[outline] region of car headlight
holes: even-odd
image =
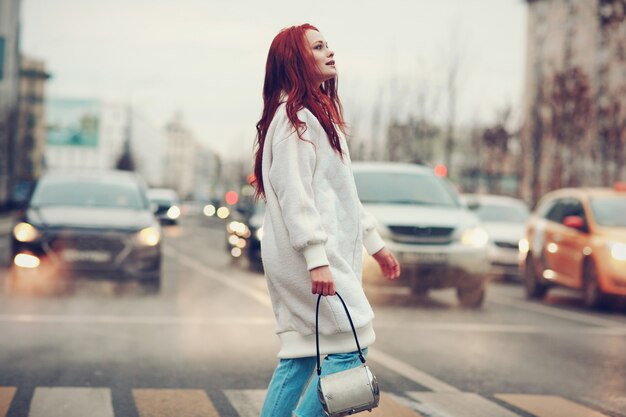
[[[478,226],[467,229],[462,233],[460,241],[464,245],[480,248],[486,246],[489,240],[488,234],[486,230],[479,226]]]
[[[255,233],[256,238],[260,241],[262,240],[263,236],[263,227],[260,227]]]
[[[617,260],[624,261],[626,261],[626,243],[610,241],[607,243],[611,252],[612,257]]]
[[[208,204],[209,205],[205,205],[203,209],[203,212],[205,216],[210,217],[214,216],[216,213],[216,209],[214,205]]]
[[[171,206],[168,210],[167,213],[167,217],[173,220],[177,219],[180,217],[181,213],[181,211],[179,207],[175,206]]]
[[[20,222],[14,227],[13,232],[14,236],[18,241],[23,242],[30,242],[34,241],[39,238],[40,234],[36,228],[30,224],[25,222]]]
[[[235,221],[231,221],[227,226],[227,230],[229,233],[233,233],[241,237],[246,237],[246,238],[250,236],[250,233],[249,229],[247,225],[241,222]]]
[[[230,215],[230,210],[226,207],[220,207],[216,212],[218,217],[221,219],[225,219],[229,217]]]
[[[528,253],[529,249],[529,243],[527,239],[526,238],[522,238],[521,240],[520,238],[518,245],[519,251],[521,254],[525,254]]]
[[[159,228],[152,226],[144,228],[137,233],[136,238],[139,244],[146,246],[156,246],[160,242],[161,238],[161,232]]]

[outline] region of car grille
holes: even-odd
[[[436,227],[428,226],[424,227],[416,226],[389,226],[389,228],[392,233],[392,239],[397,242],[401,243],[431,245],[444,245],[452,243],[452,235],[454,231],[454,228],[444,227]]]
[[[59,235],[50,236],[47,243],[49,247],[55,254],[59,258],[77,268],[88,268],[97,266],[100,269],[115,268],[114,261],[125,249],[127,236],[125,234],[89,233],[81,234],[69,233],[57,234]]]
[[[513,249],[517,250],[518,248],[518,244],[516,243],[504,242],[500,241],[496,241],[494,242],[497,247],[508,249]]]

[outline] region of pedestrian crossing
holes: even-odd
[[[609,417],[601,412],[558,396],[515,394],[495,394],[491,399],[474,393],[454,392],[439,393],[438,392],[405,392],[400,395],[385,392],[381,393],[380,406],[370,414],[363,414],[372,417],[523,417]],[[224,390],[223,394],[237,414],[233,415],[231,410],[222,415],[205,389],[147,389],[132,389],[132,396],[137,415],[143,417],[259,417],[266,390]],[[28,417],[125,417],[114,414],[112,390],[104,387],[37,387],[34,391],[28,412]],[[13,399],[17,392],[17,387],[0,387],[0,417],[7,417]]]

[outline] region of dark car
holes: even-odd
[[[120,171],[100,171],[87,173],[53,172],[44,174],[35,187],[33,194],[13,232],[12,241],[13,267],[12,280],[17,285],[80,275],[113,277],[119,280],[135,279],[158,288],[161,278],[161,228],[151,209],[143,181],[136,174]]]
[[[265,212],[265,205],[261,200],[250,204],[240,205],[235,212],[231,221],[227,222],[226,226],[227,232],[227,243],[226,247],[233,258],[247,258],[250,269],[255,270],[262,270],[261,244],[261,240],[263,232],[263,223]]]
[[[148,189],[148,198],[155,207],[155,214],[158,220],[163,224],[168,224],[172,225],[177,224],[181,214],[181,204],[180,199],[176,191],[172,189],[162,188]]]

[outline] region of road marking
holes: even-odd
[[[257,417],[260,415],[265,395],[267,390],[228,390],[224,392],[229,401],[240,417]],[[375,417],[425,417],[401,403],[393,395],[385,393],[381,393],[379,407],[373,410],[368,416]]]
[[[34,395],[30,407],[29,417],[114,417],[111,394],[110,388],[102,388],[40,387],[35,389]]]
[[[386,367],[408,379],[422,386],[429,388],[434,391],[447,392],[458,392],[459,390],[452,386],[426,373],[415,368],[409,364],[394,358],[380,351],[374,349],[370,349],[368,355],[372,360]],[[249,286],[243,284],[195,260],[166,246],[166,254],[174,258],[185,265],[210,278],[218,281],[254,299],[267,307],[271,308],[271,304],[268,293],[253,289]]]
[[[504,305],[511,306],[552,316],[582,323],[605,327],[619,327],[626,328],[626,324],[622,322],[615,320],[592,316],[582,313],[558,309],[556,308],[517,300],[499,295],[495,295],[490,293],[487,297],[487,301],[493,302]]]
[[[30,323],[39,324],[43,323],[62,324],[88,324],[92,325],[103,324],[126,324],[149,325],[240,325],[263,326],[270,326],[275,324],[274,318],[250,317],[180,317],[158,316],[126,316],[104,315],[87,315],[83,316],[61,315],[45,315],[23,314],[17,314],[15,315],[0,315],[0,322],[19,323]]]
[[[421,414],[420,414],[406,406],[401,404],[393,395],[385,393],[381,393],[379,407],[373,410],[369,416],[374,417],[425,417]]]
[[[603,414],[578,404],[557,396],[537,395],[507,394],[498,394],[494,396],[520,409],[528,412],[538,417],[608,417]]]
[[[132,392],[137,410],[140,417],[220,417],[213,404],[204,390],[190,389],[177,390],[175,389],[134,389]]]
[[[421,330],[429,330],[476,333],[474,332],[505,333],[540,334],[583,334],[596,335],[619,336],[626,335],[626,326],[614,327],[586,327],[581,329],[579,326],[573,325],[562,327],[555,327],[528,325],[510,324],[459,323],[403,323],[375,320],[375,328],[395,328]]]
[[[201,317],[149,316],[84,315],[80,316],[64,315],[26,314],[0,314],[0,323],[45,324],[68,324],[111,325],[118,324],[141,325],[187,325],[210,326],[222,325],[253,326],[275,326],[275,319],[271,317]],[[507,333],[536,334],[567,334],[613,336],[626,336],[626,327],[592,327],[581,329],[577,327],[556,328],[526,325],[475,324],[463,323],[400,323],[380,321],[375,321],[375,328],[395,328],[432,331]]]
[[[370,349],[368,355],[369,358],[383,366],[422,386],[438,392],[458,392],[458,389],[426,373],[415,368],[409,364],[394,358],[382,352],[375,349]],[[209,278],[214,279],[254,299],[269,308],[271,308],[271,303],[267,292],[255,290],[207,266],[206,266],[192,258],[176,251],[166,246],[166,255],[173,257],[178,261],[204,275]]]
[[[191,269],[192,269],[206,277],[219,282],[243,293],[254,299],[263,305],[271,308],[271,302],[269,296],[266,291],[262,291],[251,288],[249,285],[242,283],[216,270],[201,263],[189,256],[177,251],[169,246],[166,246],[164,252],[168,256],[172,257],[182,264]]]
[[[240,417],[257,417],[260,415],[264,399],[266,394],[266,390],[225,390],[224,393]]]
[[[373,361],[416,383],[429,389],[435,392],[453,392],[451,393],[461,392],[456,388],[426,373],[415,368],[410,365],[395,358],[376,349],[369,348],[368,359]]]
[[[416,406],[419,411],[430,417],[519,417],[518,415],[474,393],[438,393],[416,392],[409,392],[408,395],[419,402]]]
[[[0,417],[6,417],[11,403],[15,393],[16,393],[16,387],[0,387]]]

